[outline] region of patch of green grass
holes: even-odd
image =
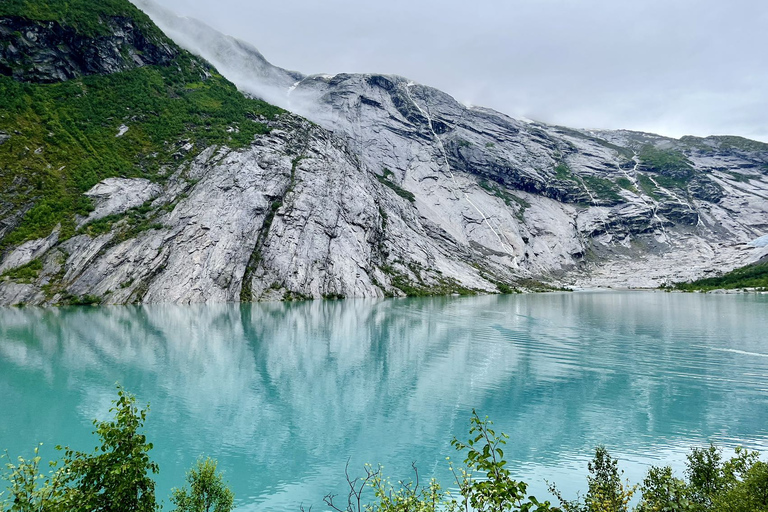
[[[663,197],[655,184],[647,175],[638,172],[637,177],[637,182],[643,192],[654,199],[659,200]]]
[[[574,129],[558,126],[554,127],[560,132],[567,135],[585,140],[587,140],[602,146],[615,151],[619,154],[631,160],[635,154],[631,149],[616,145],[601,138],[586,134]]]
[[[14,281],[22,283],[30,283],[39,277],[39,275],[43,268],[43,263],[38,259],[34,259],[25,265],[5,271],[0,277],[0,279],[7,278]]]
[[[409,267],[416,280],[415,280],[407,274],[390,266],[385,266],[381,267],[382,271],[390,276],[392,286],[403,292],[406,296],[411,297],[443,296],[456,294],[464,296],[477,294],[477,290],[462,286],[459,282],[452,278],[439,277],[432,283],[427,283],[422,277],[422,269],[417,264],[410,264]]]
[[[384,168],[382,176],[376,175],[377,180],[384,185],[391,189],[399,196],[411,202],[415,202],[415,195],[412,193],[404,189],[391,180],[394,176],[394,173],[388,169]]]
[[[163,225],[154,221],[157,212],[153,207],[151,201],[147,201],[143,205],[131,208],[122,214],[114,214],[106,216],[88,223],[81,227],[76,234],[86,234],[92,237],[99,236],[112,231],[115,225],[123,221],[119,239],[124,240],[131,238],[144,231],[151,229],[163,229]]]
[[[748,183],[752,178],[751,176],[740,173],[733,171],[727,171],[727,174],[731,176],[735,181],[743,183]]]
[[[669,176],[663,175],[659,175],[654,178],[659,185],[667,189],[672,189],[677,188],[683,190],[685,190],[689,180],[685,179],[681,179]]]
[[[751,152],[768,152],[768,143],[752,140],[737,136],[711,136],[706,139],[714,140],[718,143],[721,149],[733,149]]]
[[[768,261],[767,261],[739,268],[718,277],[707,278],[687,283],[677,283],[673,285],[674,289],[685,291],[709,291],[719,289],[740,289],[749,288],[768,289]]]
[[[693,172],[693,166],[681,153],[671,150],[661,150],[649,144],[642,147],[638,155],[647,170],[669,177],[679,180],[686,180],[692,176]]]
[[[575,181],[575,178],[570,169],[568,165],[564,162],[560,162],[555,166],[554,171],[556,178],[563,180],[568,180]]]
[[[257,119],[274,119],[282,110],[261,101],[246,98],[229,82],[200,60],[182,52],[170,66],[149,66],[105,76],[91,76],[56,84],[19,83],[8,77],[0,76],[0,130],[12,135],[0,148],[0,190],[4,190],[4,200],[11,202],[16,209],[29,208],[20,225],[0,242],[0,249],[32,239],[48,236],[57,224],[61,224],[61,239],[74,235],[76,214],[85,215],[93,208],[82,194],[103,179],[110,177],[142,177],[162,182],[161,168],[195,156],[203,149],[212,145],[226,145],[235,149],[249,144],[256,135],[268,133],[268,127]],[[188,153],[179,153],[180,141],[188,141],[194,148]],[[119,127],[124,124],[130,129],[122,136],[116,137]]]
[[[623,189],[629,191],[633,193],[638,193],[637,189],[632,182],[632,181],[625,177],[621,177],[616,180],[616,184]]]
[[[587,175],[581,177],[585,185],[597,198],[616,203],[624,200],[620,194],[619,194],[617,185],[613,182],[607,179]]]
[[[102,301],[102,297],[95,295],[86,294],[81,296],[69,294],[64,294],[60,300],[58,304],[59,305],[81,306],[96,305],[100,304]]]
[[[110,27],[103,21],[112,17],[119,17],[130,18],[137,21],[140,27],[151,36],[166,41],[168,40],[157,27],[152,23],[147,15],[128,1],[123,0],[3,0],[0,4],[0,17],[14,16],[36,21],[53,21],[72,28],[82,35],[95,37],[99,36],[112,35]]]
[[[521,293],[519,289],[513,287],[508,284],[501,282],[496,282],[494,283],[501,294],[517,294]]]

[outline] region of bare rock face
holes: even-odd
[[[113,73],[146,65],[163,65],[169,63],[177,53],[172,47],[150,37],[129,18],[115,17],[107,21],[111,34],[99,37],[84,36],[70,26],[63,26],[56,22],[40,22],[17,17],[2,17],[0,21],[0,39],[5,43],[0,46],[0,74],[11,76],[20,81],[48,83],[63,81],[85,75]]]
[[[216,64],[217,55],[226,54],[221,68],[239,70],[229,77],[244,91],[275,101],[311,120],[285,113],[270,125],[271,133],[257,136],[249,147],[236,151],[219,145],[205,148],[155,183],[137,179],[108,179],[88,191],[96,209],[81,221],[76,235],[61,241],[56,233],[5,252],[0,263],[0,303],[58,304],[76,302],[123,303],[172,302],[179,303],[504,292],[537,288],[541,282],[567,287],[651,287],[738,267],[761,256],[765,246],[753,242],[768,234],[768,145],[734,137],[684,138],[677,140],[639,132],[578,130],[516,120],[489,109],[464,106],[440,91],[398,77],[372,74],[300,75],[273,67],[255,50],[209,30],[204,36],[216,49],[235,48],[205,56]],[[167,22],[181,35],[192,24]],[[191,32],[177,40],[191,41]]]
[[[160,186],[146,179],[138,178],[133,179],[119,178],[109,178],[104,180],[85,193],[86,196],[91,198],[95,207],[88,217],[82,220],[81,225],[112,215],[122,214],[132,208],[138,207],[160,195],[163,191]]]

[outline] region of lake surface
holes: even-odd
[[[182,484],[185,471],[201,453],[217,458],[237,496],[239,510],[299,510],[300,503],[323,511],[322,496],[343,490],[345,462],[353,474],[361,472],[364,463],[382,463],[392,479],[409,479],[411,461],[418,465],[421,477],[434,476],[450,486],[445,457],[461,460],[449,444],[452,437],[466,438],[473,407],[511,437],[505,452],[511,469],[539,497],[546,496],[544,479],[555,481],[568,497],[585,488],[586,464],[597,444],[605,444],[632,481],[639,482],[649,464],[669,463],[680,470],[690,447],[712,441],[726,447],[768,448],[768,295],[711,295],[638,292],[601,292],[459,298],[323,301],[285,304],[0,309],[0,449],[7,448],[10,456],[30,456],[38,441],[44,443],[43,457],[56,458],[56,443],[90,451],[97,443],[91,434],[93,418],[106,418],[118,381],[151,407],[146,430],[159,466],[158,497],[167,498],[170,488]]]

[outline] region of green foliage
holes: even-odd
[[[415,202],[415,198],[414,194],[402,188],[393,181],[394,173],[388,169],[384,168],[382,176],[376,174],[376,177],[379,182],[393,190],[397,195],[411,202]]]
[[[677,511],[682,512],[695,510],[695,507],[688,497],[688,490],[685,481],[674,477],[669,466],[660,468],[654,467],[650,468],[642,484],[642,500],[637,508],[637,512],[658,512]]]
[[[167,40],[143,12],[125,0],[48,0],[44,2],[37,0],[3,0],[0,4],[0,16],[16,16],[38,21],[56,21],[63,25],[74,28],[78,33],[88,36],[96,36],[111,35],[110,29],[103,20],[113,17],[128,17],[139,21],[142,29],[148,30],[150,35]]]
[[[128,510],[136,512],[154,512],[157,508],[154,491],[155,484],[150,475],[158,472],[158,465],[151,461],[148,454],[152,447],[141,432],[146,417],[147,409],[139,409],[133,396],[118,387],[118,397],[110,411],[115,415],[112,421],[93,421],[102,444],[90,454],[59,447],[64,453],[63,461],[49,463],[51,469],[47,477],[40,473],[39,464],[41,460],[36,447],[34,459],[26,460],[20,457],[17,464],[6,463],[7,473],[2,476],[9,484],[9,493],[0,510],[17,512],[122,512]]]
[[[621,473],[618,468],[618,461],[611,458],[605,447],[599,446],[592,461],[588,464],[589,476],[587,477],[588,483],[588,489],[585,501],[589,511],[622,512],[628,511],[628,504],[637,487],[625,488],[621,480]]]
[[[726,173],[732,177],[732,179],[738,182],[745,183],[749,183],[752,178],[751,176],[733,171],[726,171]]]
[[[0,512],[154,512],[160,509],[155,498],[155,483],[151,475],[159,473],[158,465],[150,459],[149,452],[154,448],[142,432],[149,408],[141,409],[136,405],[136,398],[118,385],[118,396],[110,410],[114,419],[106,421],[94,421],[95,431],[101,442],[90,454],[56,446],[64,455],[62,460],[49,463],[50,468],[48,476],[41,474],[39,448],[35,448],[34,457],[29,460],[20,457],[13,464],[6,453],[9,462],[5,464],[6,471],[0,477],[7,482],[6,493],[0,493]],[[234,496],[218,471],[216,461],[201,457],[187,475],[187,485],[182,489],[174,489],[172,501],[180,512],[230,512],[234,507]]]
[[[752,152],[768,152],[768,143],[752,140],[737,136],[711,136],[706,139],[716,141],[721,149],[729,149]]]
[[[155,497],[155,483],[150,474],[158,474],[158,466],[149,458],[149,452],[153,447],[142,432],[148,409],[137,408],[135,397],[118,386],[118,398],[110,410],[115,415],[112,421],[94,421],[95,433],[102,442],[91,455],[65,448],[63,466],[67,468],[65,482],[69,488],[66,499],[72,511],[84,511],[119,512],[127,510],[139,512],[153,512],[157,508]]]
[[[451,512],[456,508],[454,503],[447,501],[448,495],[440,486],[435,479],[431,479],[426,486],[422,486],[419,481],[418,471],[414,464],[415,481],[405,482],[401,481],[396,485],[382,475],[382,467],[372,473],[368,485],[373,489],[375,501],[365,507],[366,512]]]
[[[709,291],[719,289],[740,289],[749,288],[768,289],[768,261],[762,262],[738,268],[721,276],[702,279],[696,281],[685,283],[677,283],[673,285],[673,288],[684,291]]]
[[[35,259],[26,264],[6,271],[0,276],[0,278],[7,278],[22,283],[29,283],[36,279],[39,275],[44,266],[39,259]]]
[[[677,188],[685,191],[687,184],[688,180],[670,176],[663,175],[659,175],[655,177],[656,182],[661,186],[667,189],[672,189]]]
[[[450,295],[477,295],[477,290],[466,287],[453,278],[440,276],[434,277],[430,280],[425,280],[422,274],[424,269],[416,264],[409,264],[408,267],[410,274],[388,265],[382,266],[380,269],[391,277],[391,285],[403,292],[406,296],[413,297],[441,296]]]
[[[601,138],[584,133],[578,130],[559,126],[554,127],[560,132],[566,135],[590,141],[604,147],[614,150],[617,154],[621,155],[630,160],[633,158],[634,154],[631,149],[613,144]]]
[[[461,469],[458,473],[454,470],[466,510],[473,510],[478,512],[491,511],[500,512],[509,510],[530,511],[550,511],[550,502],[540,502],[533,496],[526,497],[527,483],[513,479],[504,459],[503,447],[509,438],[505,433],[497,435],[492,427],[492,423],[487,417],[482,420],[473,409],[469,439],[465,443],[454,438],[450,443],[459,451],[466,451],[465,465],[467,469]],[[479,478],[473,477],[476,472],[481,474]]]
[[[554,484],[550,484],[550,491],[559,499],[563,512],[629,512],[629,503],[638,487],[623,484],[621,477],[623,472],[619,470],[617,460],[612,458],[605,447],[597,446],[593,459],[588,464],[589,476],[587,476],[588,488],[587,493],[583,500],[565,500]]]
[[[0,510],[11,512],[28,512],[32,511],[51,512],[62,510],[67,488],[63,483],[65,476],[63,469],[55,470],[55,464],[51,463],[52,469],[48,476],[41,474],[39,466],[41,459],[38,446],[34,451],[34,457],[29,460],[19,457],[16,464],[12,463],[6,452],[5,456],[9,461],[5,466],[8,472],[4,477],[8,483],[7,491],[8,496],[0,505]]]
[[[217,462],[209,458],[199,458],[192,469],[187,472],[187,486],[181,489],[173,489],[171,501],[175,506],[177,512],[229,512],[234,509],[234,495],[228,486],[224,481],[221,473],[217,471]]]
[[[638,191],[637,189],[629,179],[625,177],[620,177],[616,180],[616,184],[623,189],[627,190],[636,194]]]
[[[96,295],[88,294],[82,295],[82,296],[65,293],[59,301],[58,305],[61,306],[65,305],[74,306],[87,306],[98,305],[102,302],[102,298]]]
[[[156,215],[151,201],[147,201],[143,205],[131,208],[122,214],[113,214],[97,219],[82,226],[77,232],[77,234],[87,234],[92,237],[100,236],[113,230],[117,224],[124,228],[119,237],[120,240],[127,239],[135,236],[139,233],[151,229],[162,229],[163,225],[153,221]]]
[[[644,174],[638,172],[637,177],[637,182],[640,187],[645,194],[657,200],[661,199],[662,197],[661,193],[655,183],[651,179],[651,178]]]
[[[0,189],[4,190],[4,200],[9,201],[17,210],[28,209],[20,225],[0,242],[0,250],[27,240],[48,236],[57,225],[61,225],[61,238],[66,239],[75,233],[75,215],[86,215],[93,207],[83,193],[107,177],[142,177],[155,181],[163,180],[167,166],[175,166],[211,145],[246,146],[256,135],[267,133],[269,128],[259,120],[275,118],[282,110],[258,100],[248,99],[207,64],[182,52],[170,66],[149,66],[104,76],[91,76],[56,84],[21,83],[0,75],[0,130],[12,135],[0,148]],[[125,125],[129,130],[117,138],[119,128]],[[97,232],[107,228],[106,221],[93,229]]]
[[[575,179],[569,167],[566,163],[561,161],[555,166],[554,171],[556,178],[564,180],[569,180],[573,181]]]
[[[588,176],[588,175],[581,178],[585,185],[597,198],[609,201],[614,203],[618,203],[624,201],[623,197],[619,193],[617,185],[610,180],[593,176]]]
[[[689,161],[679,152],[670,150],[661,150],[650,144],[642,146],[638,156],[647,169],[663,175],[681,180],[685,180],[693,175],[693,167]]]
[[[642,488],[642,500],[637,508],[638,512],[686,511],[695,512],[753,512],[768,511],[768,464],[758,460],[758,453],[736,447],[735,456],[724,461],[721,450],[713,446],[706,448],[694,448],[688,456],[686,471],[687,481],[673,477],[670,467],[659,468],[653,467],[649,471]]]

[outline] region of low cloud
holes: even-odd
[[[619,2],[612,0],[513,0],[506,2],[479,0],[470,7],[465,2],[396,0],[381,5],[347,0],[298,0],[288,3],[254,3],[243,0],[219,0],[215,3],[198,0],[159,0],[160,4],[180,14],[199,18],[219,30],[255,45],[274,64],[308,73],[370,72],[399,74],[445,91],[462,101],[490,107],[512,115],[577,127],[646,130],[670,136],[732,134],[768,141],[768,57],[764,50],[768,45],[768,10],[762,0],[736,0],[726,3],[710,0]]]

